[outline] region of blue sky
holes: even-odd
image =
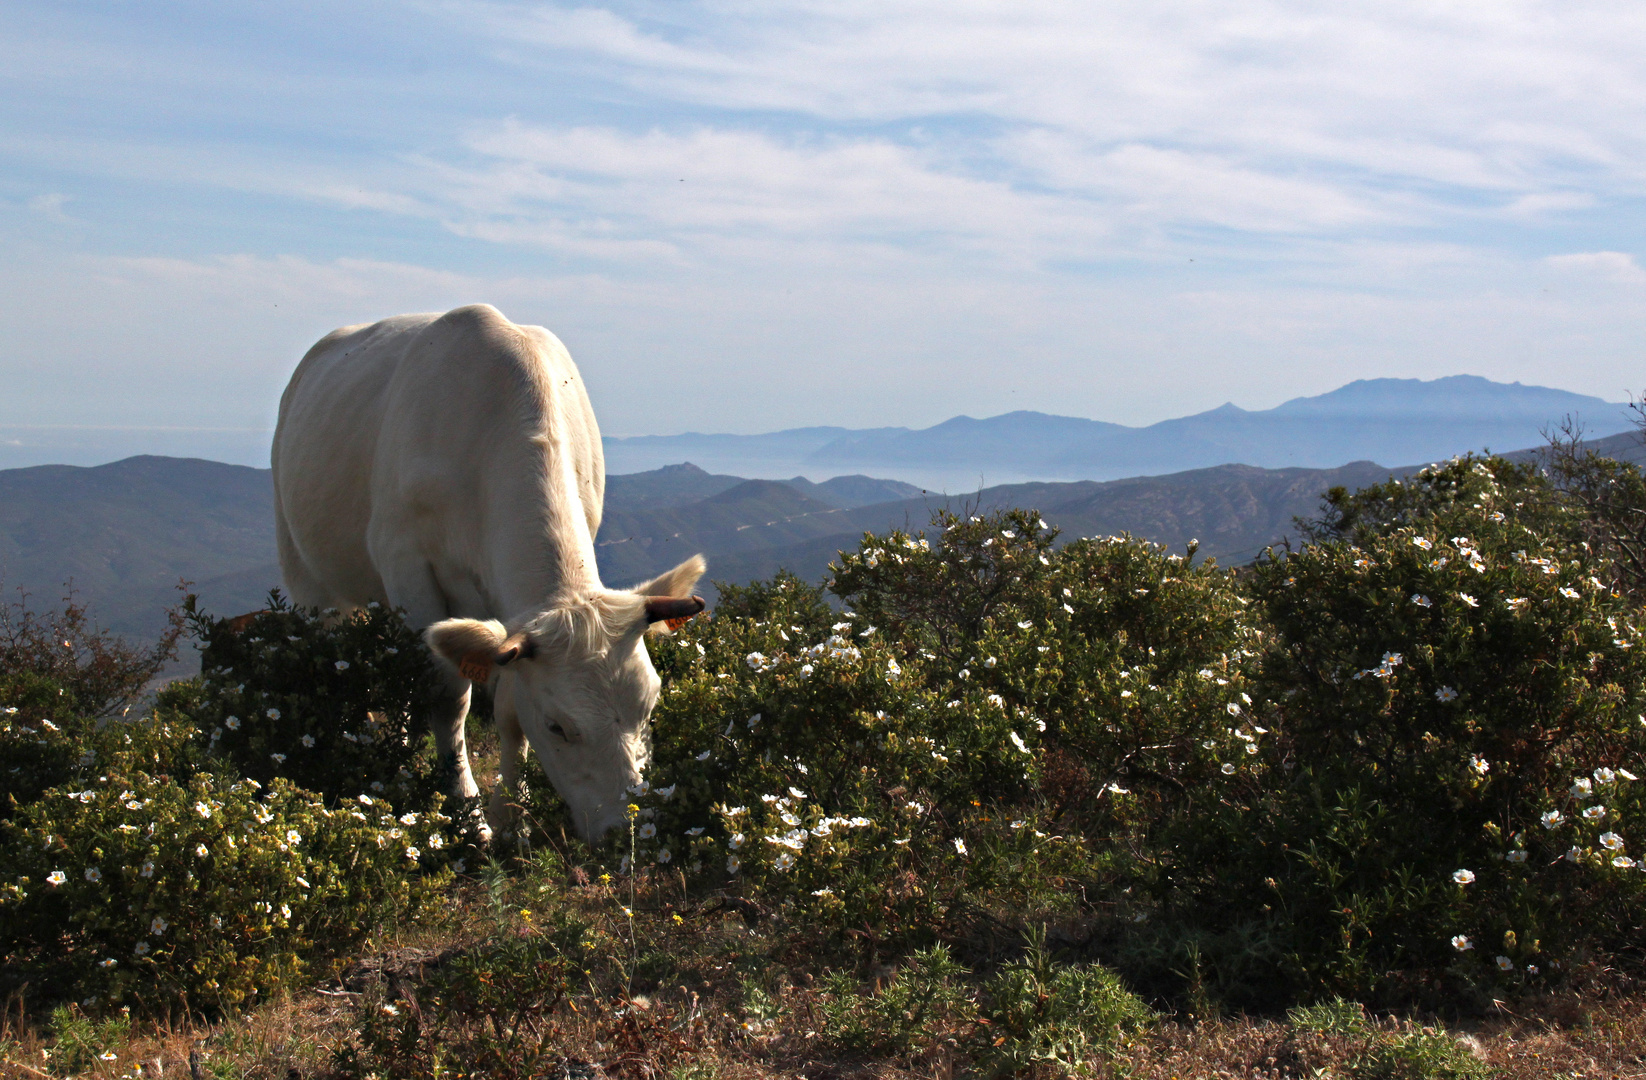
[[[580,363],[607,433],[750,432],[810,424],[915,425],[1023,408],[1140,424],[1233,402],[1257,409],[1364,377],[1472,374],[1558,386],[1618,401],[1640,386],[1646,137],[1646,8],[1618,3],[1246,3],[672,2],[652,4],[365,3],[0,3],[0,443],[96,428],[111,447],[175,448],[255,461],[287,374],[308,344],[336,325],[481,300],[559,333]]]

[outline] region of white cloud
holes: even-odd
[[[61,193],[46,193],[29,199],[27,203],[28,209],[35,214],[49,221],[60,224],[79,224],[78,219],[72,217],[64,211],[65,205],[71,201],[70,197]]]
[[[1575,253],[1548,257],[1546,261],[1557,270],[1597,277],[1609,281],[1628,284],[1646,284],[1646,270],[1640,266],[1633,255],[1614,251]]]
[[[1618,398],[1643,310],[1642,278],[1633,255],[1641,241],[1631,216],[1646,157],[1646,12],[1588,0],[1324,7],[1295,0],[1009,4],[979,0],[815,0],[477,4],[427,0],[386,11],[297,1],[269,21],[90,16],[0,45],[11,82],[53,109],[0,105],[0,160],[18,176],[13,191],[55,191],[56,203],[0,205],[0,422],[266,424],[291,364],[320,333],[343,323],[485,299],[562,334],[580,361],[609,430],[758,429],[809,423],[917,423],[1023,407],[1139,422],[1233,401],[1255,408],[1369,375],[1431,376],[1459,371],[1545,382],[1558,355],[1562,385]],[[70,206],[87,225],[69,237],[46,219]]]

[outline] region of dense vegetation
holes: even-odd
[[[1638,978],[1646,931],[1646,674],[1634,529],[1646,490],[1636,469],[1569,450],[1550,470],[1471,456],[1358,492],[1332,491],[1305,544],[1234,571],[1128,537],[1061,538],[1032,511],[936,518],[924,533],[871,534],[840,559],[825,590],[788,575],[722,590],[718,609],[651,647],[666,687],[654,717],[654,758],[622,836],[593,851],[565,839],[552,792],[528,792],[522,830],[484,858],[472,846],[469,808],[442,806],[443,775],[414,716],[427,656],[396,614],[376,608],[342,620],[276,605],[243,626],[187,612],[204,670],[126,715],[153,663],[88,630],[11,611],[0,693],[5,803],[0,806],[0,940],[5,986],[63,1033],[122,1011],[222,1016],[341,972],[356,1003],[350,1035],[325,1052],[341,1076],[562,1075],[574,1030],[611,1052],[608,1069],[686,1073],[715,1040],[767,1047],[791,1038],[815,1056],[906,1061],[922,1055],[991,1074],[1085,1071],[1131,1056],[1164,1013],[1209,1020],[1236,1009],[1289,1015],[1287,1064],[1371,1076],[1472,1076],[1486,1067],[1434,1030],[1379,1026],[1361,1009],[1435,1009],[1454,1016]],[[361,982],[356,959],[420,918],[451,941],[430,970]]]

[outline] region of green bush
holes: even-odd
[[[1122,985],[1117,974],[1101,966],[1054,966],[1045,947],[1043,932],[1033,937],[1025,960],[1005,966],[985,987],[981,1058],[987,1073],[1016,1075],[1039,1065],[1049,1065],[1066,1072],[1083,1072],[1096,1057],[1117,1052],[1124,1037],[1153,1023],[1155,1012]]]
[[[1267,950],[1242,957],[1228,936],[1216,961],[1227,991],[1240,967],[1254,985],[1263,966],[1280,967],[1282,998],[1337,992],[1366,1001],[1457,1001],[1460,995],[1545,983],[1559,964],[1587,948],[1611,955],[1633,947],[1646,906],[1646,879],[1634,859],[1646,837],[1646,792],[1633,778],[1645,748],[1646,670],[1631,604],[1602,583],[1607,571],[1592,554],[1540,534],[1496,494],[1488,462],[1459,461],[1401,485],[1413,503],[1433,509],[1360,534],[1359,543],[1331,540],[1259,563],[1247,586],[1274,628],[1258,694],[1277,703],[1262,754],[1266,779],[1186,803],[1174,835],[1174,912],[1159,933],[1237,925]],[[1427,498],[1429,488],[1468,493],[1460,499]],[[1378,506],[1377,489],[1356,496]]]
[[[0,943],[11,988],[29,981],[38,995],[79,997],[86,1006],[124,1004],[154,1008],[176,1001],[218,1010],[310,977],[371,934],[426,905],[446,878],[414,872],[450,842],[443,814],[394,816],[365,798],[333,811],[315,795],[278,779],[268,786],[199,771],[185,778],[149,772],[153,758],[179,754],[198,732],[185,721],[150,716],[106,728],[96,764],[101,773],[43,793],[0,829],[0,862],[7,876],[0,886]]]
[[[810,925],[839,935],[868,928],[878,937],[915,943],[983,897],[1001,902],[1056,888],[1063,846],[1042,829],[1035,797],[1037,719],[976,680],[928,671],[940,660],[853,613],[831,614],[817,590],[787,578],[758,593],[743,593],[710,619],[699,619],[657,648],[659,666],[672,675],[654,715],[654,753],[631,836],[620,843],[647,867],[684,871],[714,884],[729,879],[805,911]],[[899,544],[918,549],[919,539],[899,536]]]
[[[867,994],[853,976],[837,972],[825,981],[822,1008],[829,1037],[849,1049],[877,1054],[902,1054],[930,1048],[959,1022],[968,1022],[976,1015],[969,988],[958,980],[968,971],[952,959],[947,949],[940,945],[913,953],[893,975]]]
[[[203,733],[199,751],[217,762],[215,768],[267,784],[280,777],[335,802],[366,793],[405,812],[433,807],[449,784],[451,763],[435,761],[423,707],[437,692],[436,677],[426,648],[398,611],[373,604],[344,618],[292,607],[277,593],[271,593],[269,610],[236,621],[211,617],[186,604],[189,627],[202,644],[200,678],[171,685],[161,696],[161,707],[191,717]]]

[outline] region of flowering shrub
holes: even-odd
[[[267,784],[279,777],[333,800],[349,800],[364,792],[406,811],[433,807],[447,784],[446,771],[429,749],[428,729],[417,708],[436,692],[435,677],[426,648],[398,611],[373,604],[341,620],[292,607],[271,593],[271,608],[244,621],[213,618],[187,605],[190,628],[202,643],[202,673],[197,680],[172,685],[162,697],[162,706],[194,718],[202,734],[201,750],[239,775]]]
[[[660,664],[676,672],[655,713],[654,756],[646,787],[637,794],[634,848],[643,865],[677,868],[718,882],[729,878],[805,909],[819,928],[862,928],[894,938],[929,932],[975,897],[1009,898],[1054,891],[1062,844],[1036,827],[1034,717],[973,681],[935,678],[925,667],[939,661],[890,637],[858,614],[831,615],[818,591],[790,580],[710,620],[698,619],[660,649]]]
[[[29,982],[37,994],[84,997],[84,1004],[159,1007],[166,999],[221,1009],[309,976],[383,925],[426,904],[444,878],[414,873],[427,856],[448,843],[443,814],[392,816],[366,797],[348,808],[327,809],[318,797],[279,779],[268,786],[199,772],[183,779],[150,771],[154,758],[178,760],[198,732],[184,720],[150,717],[111,725],[96,744],[95,775],[85,774],[21,807],[0,831],[0,941],[9,983]]]
[[[1186,918],[1203,927],[1221,924],[1267,943],[1267,962],[1289,976],[1289,996],[1339,992],[1366,1000],[1441,996],[1542,984],[1582,949],[1611,954],[1629,945],[1646,910],[1646,877],[1635,860],[1646,841],[1646,795],[1630,768],[1644,774],[1646,673],[1633,607],[1604,584],[1607,569],[1594,556],[1519,519],[1492,477],[1491,462],[1465,461],[1425,473],[1404,485],[1409,503],[1432,508],[1359,533],[1357,544],[1335,539],[1259,563],[1249,587],[1274,627],[1273,647],[1264,658],[1260,694],[1277,702],[1261,752],[1266,773],[1210,789],[1176,832],[1177,933]],[[1379,506],[1376,488],[1356,497]]]

